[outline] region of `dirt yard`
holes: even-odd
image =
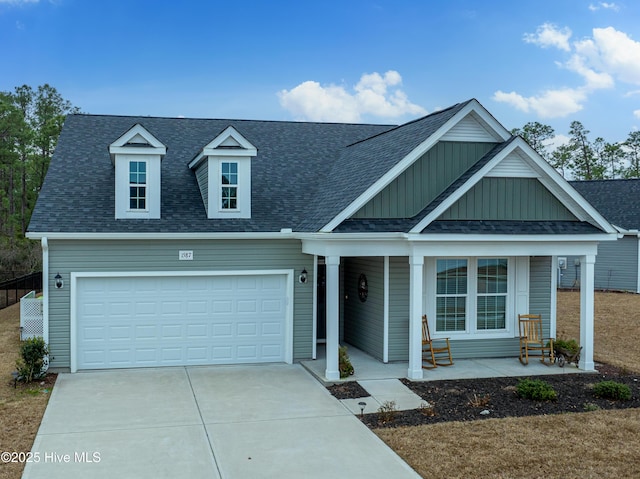
[[[15,370],[15,363],[19,356],[19,303],[7,308],[0,310],[0,452],[26,452],[30,451],[47,404],[55,379],[55,375],[49,375],[45,380],[27,385],[19,383],[16,389],[10,373]],[[21,477],[24,465],[20,463],[7,463],[0,461],[0,479],[16,479]]]
[[[374,431],[424,478],[438,477],[474,479],[601,478],[637,478],[640,461],[640,414],[638,409],[626,409],[485,420],[465,422],[445,422],[431,425],[378,429]],[[640,372],[640,350],[635,341],[640,329],[640,295],[613,293],[595,293],[595,358],[630,371]],[[558,297],[558,337],[579,339],[579,292],[559,292]]]

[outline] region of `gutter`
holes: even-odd
[[[42,256],[42,277],[43,299],[43,337],[45,344],[49,345],[49,246],[47,236],[41,238]]]

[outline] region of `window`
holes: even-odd
[[[478,330],[499,329],[504,329],[506,325],[507,287],[508,283],[507,278],[507,271],[508,263],[506,258],[499,259],[478,259],[477,274],[477,289],[476,326]]]
[[[237,209],[238,195],[238,164],[234,162],[221,162],[221,209],[226,210],[233,210]]]
[[[467,259],[437,259],[436,264],[436,332],[459,332],[463,333],[508,331],[507,321],[509,303],[508,294],[509,286],[509,260],[505,258],[471,258]]]
[[[467,272],[467,259],[441,259],[437,261],[437,292],[436,305],[437,309],[436,318],[436,331],[465,331],[466,327]]]
[[[147,179],[146,162],[142,161],[131,161],[129,164],[129,208],[132,210],[146,210]]]

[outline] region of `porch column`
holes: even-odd
[[[407,376],[410,379],[423,379],[422,358],[422,329],[421,318],[423,314],[423,276],[424,256],[409,256],[410,270],[410,287],[409,330],[409,364]]]
[[[579,364],[580,369],[587,370],[594,370],[593,352],[594,340],[594,273],[595,255],[586,255],[581,257],[580,302],[580,344],[582,348]]]
[[[326,363],[325,378],[328,380],[336,380],[340,379],[338,359],[339,337],[339,305],[340,301],[339,284],[339,274],[340,256],[328,256],[325,258],[326,270]]]

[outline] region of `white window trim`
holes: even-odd
[[[162,216],[160,210],[161,204],[161,157],[158,155],[136,154],[117,154],[114,159],[115,163],[115,215],[116,219],[158,219]],[[146,198],[145,209],[132,209],[130,206],[130,182],[129,169],[131,161],[146,162]]]
[[[251,157],[227,156],[209,156],[208,159],[208,218],[251,218]],[[222,192],[222,163],[237,163],[237,169],[238,180],[237,189],[237,201],[235,209],[223,209],[221,204]]]
[[[425,310],[428,316],[433,338],[448,337],[452,339],[460,340],[514,338],[517,314],[515,297],[516,291],[516,279],[517,275],[515,258],[507,256],[474,257],[442,257],[432,258],[425,267]],[[436,325],[437,271],[437,259],[462,259],[467,260],[467,282],[465,331],[437,331]],[[477,328],[476,310],[477,306],[477,267],[479,259],[488,259],[506,258],[508,275],[505,330],[485,330]]]

